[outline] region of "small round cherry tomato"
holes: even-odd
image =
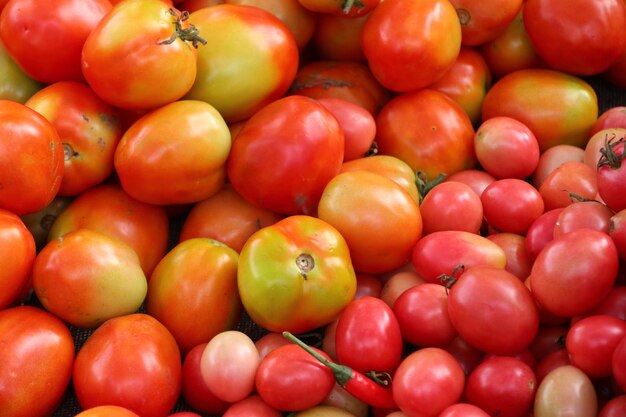
[[[0,275],[0,310],[5,308],[16,302],[22,301],[20,298],[28,288],[32,270],[35,261],[36,253],[36,249],[35,242],[33,237],[22,220],[15,214],[0,208],[0,252],[11,255],[5,257]]]
[[[420,205],[420,212],[423,222],[423,234],[426,235],[435,231],[452,230],[460,230],[472,233],[478,234],[483,223],[483,207],[480,198],[470,186],[461,182],[448,180],[433,187],[426,195]]]
[[[542,417],[563,416],[563,410],[567,410],[569,416],[574,417],[595,416],[597,412],[597,396],[592,382],[586,374],[577,368],[571,365],[565,365],[554,369],[545,376],[537,388],[534,404],[534,417]]]
[[[531,225],[544,211],[544,202],[540,193],[532,185],[525,181],[514,178],[506,178],[495,181],[484,190],[481,196],[484,216],[487,223],[492,227],[502,232],[507,232],[521,234],[525,234]]]

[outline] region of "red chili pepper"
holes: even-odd
[[[298,345],[326,366],[330,368],[333,373],[338,384],[356,398],[373,407],[387,409],[399,409],[393,397],[391,389],[383,386],[378,383],[364,374],[354,370],[350,367],[333,362],[321,355],[295,336],[289,332],[282,332],[284,337]]]

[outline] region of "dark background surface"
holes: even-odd
[[[599,106],[599,115],[611,107],[620,106],[626,106],[626,90],[618,88],[610,84],[600,77],[593,77],[591,78],[584,78],[595,90],[598,96]],[[71,384],[65,396],[64,401],[60,407],[53,415],[53,417],[73,417],[81,411],[80,407],[73,393]],[[267,332],[255,324],[244,314],[238,325],[237,329],[246,333],[255,341]],[[74,340],[77,352],[92,332],[91,331],[70,327]],[[178,234],[185,218],[181,216],[177,218],[172,219],[171,225],[170,248],[177,242]],[[186,411],[194,411],[183,402],[182,398],[171,412]],[[32,300],[31,303],[36,304],[38,300]]]

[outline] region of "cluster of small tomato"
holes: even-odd
[[[279,417],[288,413],[301,417],[610,417],[626,415],[626,176],[625,159],[626,107],[601,108],[593,82],[626,89],[626,6],[621,0],[421,0],[56,0],[0,0],[0,253],[0,416],[37,417],[53,414],[67,397],[77,400],[80,417],[195,417],[203,415]],[[90,332],[84,343],[75,344],[75,333]]]

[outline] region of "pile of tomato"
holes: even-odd
[[[201,416],[254,417],[614,417],[626,415],[626,103],[607,103],[605,93],[626,101],[626,3],[619,0],[97,0],[0,0],[0,417],[197,417]]]

